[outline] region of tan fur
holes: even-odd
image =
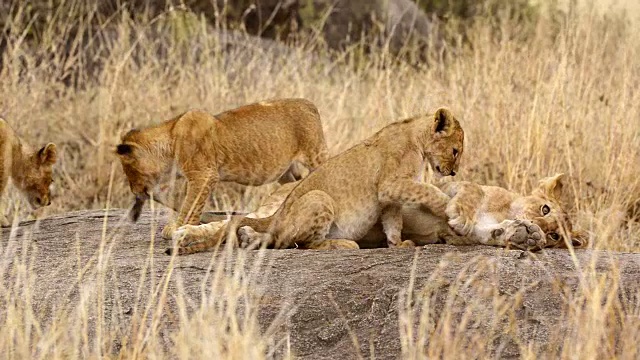
[[[233,235],[237,226],[241,242],[255,244],[261,243],[278,248],[296,246],[306,248],[358,248],[357,243],[377,222],[381,220],[389,247],[401,245],[402,216],[400,210],[403,205],[411,204],[423,207],[444,218],[449,197],[433,185],[416,182],[428,163],[441,175],[455,175],[463,151],[464,133],[458,122],[448,110],[439,108],[434,115],[422,115],[390,124],[368,139],[329,160],[295,187],[273,216],[261,219],[243,218],[223,227],[215,234],[201,234],[204,241],[178,248],[181,254],[203,251],[218,244],[224,239],[228,227]]]
[[[163,237],[170,238],[175,228],[183,224],[197,224],[206,200],[219,181],[235,182],[245,185],[261,185],[278,180],[282,183],[298,180],[301,176],[300,164],[312,170],[325,161],[328,154],[318,110],[311,102],[303,99],[281,99],[246,105],[214,116],[204,111],[192,110],[158,125],[141,130],[133,130],[126,134],[116,150],[138,204],[146,200],[161,176],[169,171],[175,160],[187,180],[187,192],[177,218],[163,229]]]
[[[538,187],[529,194],[524,196],[500,187],[479,185],[468,182],[451,182],[443,184],[439,187],[452,198],[447,207],[447,217],[443,219],[416,209],[407,208],[403,209],[403,215],[407,224],[403,237],[418,243],[436,241],[442,241],[452,244],[483,244],[499,246],[512,246],[517,248],[533,250],[545,247],[567,247],[568,243],[575,247],[587,247],[589,238],[585,232],[573,229],[572,223],[561,200],[563,174],[558,174],[541,180]],[[423,236],[430,235],[429,231],[434,232],[436,236]]]
[[[448,182],[438,186],[452,197],[448,206],[449,212],[455,215],[453,219],[437,216],[430,212],[415,206],[403,206],[402,211],[403,224],[402,237],[404,244],[412,243],[418,245],[441,243],[460,245],[482,244],[533,250],[543,247],[567,248],[567,241],[576,248],[586,247],[588,243],[587,233],[572,228],[572,224],[560,200],[562,174],[541,180],[538,188],[528,195],[521,195],[499,187],[479,185],[467,182]],[[204,225],[196,226],[185,226],[178,229],[175,236],[196,239],[218,231],[228,221],[206,212],[203,216]],[[256,211],[246,216],[254,218],[271,217],[298,183],[290,183],[280,187],[266,199]],[[359,247],[377,247],[387,245],[381,223],[377,223],[363,238],[357,241]],[[541,210],[544,205],[549,206],[549,213],[543,216]],[[451,226],[458,229],[460,234],[456,233]],[[530,240],[535,240],[531,245],[526,243]],[[560,236],[555,239],[554,233]],[[244,228],[245,232],[252,229]],[[494,220],[487,222],[487,218]],[[468,216],[461,212],[466,211]]]
[[[52,180],[52,168],[57,159],[56,145],[50,142],[35,152],[24,142],[20,138],[7,123],[4,119],[0,118],[0,193],[3,193],[10,177],[15,186],[27,199],[32,208],[36,209],[51,204],[50,187]],[[4,226],[11,225],[4,215],[0,212],[0,222]]]

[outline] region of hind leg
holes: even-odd
[[[290,248],[294,247],[311,248],[322,248],[333,245],[321,244],[326,241],[326,237],[334,221],[335,216],[333,199],[325,192],[314,190],[302,196],[294,201],[285,214],[280,214],[275,221],[271,234],[259,233],[248,227],[244,227],[241,232],[241,246],[255,247],[259,244],[277,248]]]

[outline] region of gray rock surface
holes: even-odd
[[[560,323],[565,295],[576,291],[579,285],[579,276],[569,252],[562,250],[549,250],[533,255],[517,250],[506,250],[480,246],[460,247],[434,245],[417,249],[383,249],[348,251],[267,250],[246,253],[246,268],[263,255],[262,275],[255,278],[255,290],[261,293],[259,320],[263,329],[272,323],[277,334],[289,333],[293,354],[302,359],[341,359],[356,358],[359,351],[367,359],[373,350],[377,359],[401,358],[401,343],[399,337],[398,309],[404,306],[403,295],[408,287],[415,258],[415,294],[425,293],[425,286],[431,287],[434,302],[431,308],[436,317],[444,311],[452,289],[460,285],[457,298],[447,307],[459,316],[474,305],[473,313],[480,321],[470,331],[486,332],[491,312],[492,302],[481,297],[516,298],[519,291],[523,297],[512,314],[517,329],[515,333],[504,332],[492,345],[501,357],[518,356],[517,342],[531,340],[543,347],[561,327]],[[147,272],[146,284],[152,279],[157,285],[172,258],[163,254],[168,242],[160,239],[160,231],[166,220],[166,213],[156,222],[150,211],[145,211],[137,224],[129,223],[124,210],[112,210],[106,218],[104,211],[82,211],[49,218],[36,223],[27,221],[13,230],[2,229],[3,265],[5,269],[20,261],[25,250],[36,256],[30,271],[35,277],[33,303],[39,318],[45,323],[51,320],[54,311],[76,303],[83,289],[102,289],[104,300],[104,318],[109,327],[127,333],[141,274]],[[167,291],[169,295],[159,329],[160,340],[167,346],[172,342],[168,332],[176,326],[176,294],[183,295],[192,308],[198,306],[201,295],[201,282],[209,272],[213,253],[202,253],[176,259]],[[620,296],[639,294],[640,254],[608,253],[584,250],[576,252],[579,263],[586,263],[595,255],[601,256],[596,267],[598,273],[609,272],[611,260],[619,265],[621,288]],[[105,281],[101,287],[90,274],[98,268],[104,269]],[[478,274],[473,287],[465,286],[466,272]],[[150,250],[153,254],[153,272],[148,272]],[[103,251],[111,254],[100,261],[101,242]],[[13,276],[11,271],[3,273],[7,282]],[[419,307],[420,297],[416,295],[414,304]],[[119,347],[117,338],[114,342],[114,352]],[[351,335],[356,335],[358,342],[356,347]],[[144,290],[141,298],[146,298],[149,292]],[[282,353],[283,349],[276,349],[276,356]],[[151,247],[152,234],[156,243]],[[229,260],[229,266],[237,260]]]

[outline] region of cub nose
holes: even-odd
[[[456,174],[456,172],[452,170],[450,174],[451,176],[455,176]]]

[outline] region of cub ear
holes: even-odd
[[[41,148],[37,153],[38,159],[42,165],[52,165],[57,161],[57,156],[56,145],[52,143],[48,143],[48,144]]]
[[[119,155],[124,156],[131,155],[133,152],[133,147],[129,144],[118,144],[116,148],[116,153]]]
[[[448,135],[452,130],[453,126],[454,118],[452,114],[448,109],[444,108],[440,108],[435,112],[434,116],[433,133],[436,134]]]
[[[122,132],[120,137],[121,139],[121,141],[127,141],[127,138],[135,134],[140,132],[140,130],[134,128],[126,132]]]
[[[563,184],[562,182],[565,176],[562,172],[551,177],[545,178],[539,181],[539,189],[542,193],[548,197],[553,198],[559,200],[562,194],[563,188]]]
[[[135,161],[136,157],[137,145],[132,143],[121,143],[116,146],[115,152],[123,163],[131,163]]]

